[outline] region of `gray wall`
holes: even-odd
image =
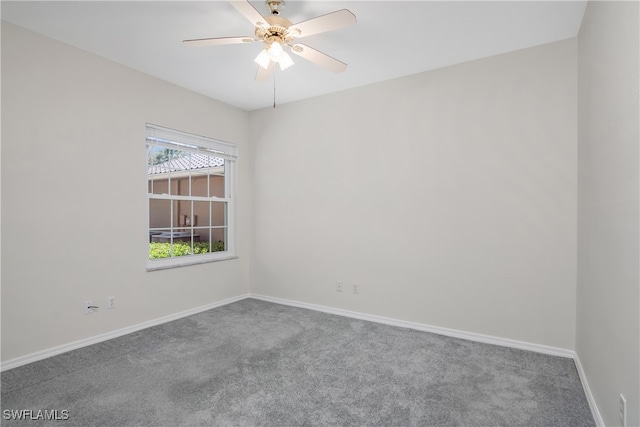
[[[573,350],[575,334],[577,166],[576,39],[571,39],[278,107],[254,112],[250,116],[255,175],[254,187],[255,231],[252,292],[283,298]],[[360,295],[335,290],[336,280],[360,284]]]
[[[2,361],[8,360],[248,293],[251,235],[251,160],[248,154],[248,113],[239,110],[7,23],[2,23]],[[237,213],[239,259],[172,270],[145,272],[148,253],[145,126],[147,122],[236,143],[242,158],[237,175],[239,194]],[[90,299],[104,308],[107,296],[116,295],[118,308],[84,316],[82,302]]]
[[[640,388],[639,239],[639,177],[639,79],[639,43],[640,35],[638,2],[589,2],[579,35],[579,152],[578,257],[577,336],[576,349],[603,420],[608,427],[620,425],[618,414],[619,394],[623,392],[628,402],[628,426],[640,426]]]

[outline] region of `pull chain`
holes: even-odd
[[[274,63],[273,72],[273,81],[274,85],[273,92],[273,107],[275,110],[276,106],[276,68],[277,68]]]

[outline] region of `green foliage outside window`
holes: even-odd
[[[153,242],[149,244],[149,259],[158,259],[165,258],[198,254],[204,254],[209,252],[210,242],[194,242],[192,251],[190,242],[173,242],[173,252],[171,251],[172,247],[171,243],[167,242]],[[225,250],[223,241],[211,242],[211,252],[223,251]]]

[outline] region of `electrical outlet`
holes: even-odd
[[[111,297],[107,297],[107,307],[108,309],[112,309],[116,307],[116,305],[115,296],[109,296]]]
[[[620,394],[620,395],[619,416],[622,427],[626,427],[626,400],[622,394]]]
[[[354,283],[352,288],[353,294],[359,294],[360,292],[360,288],[358,284],[356,283]]]
[[[339,292],[343,292],[344,285],[342,281],[337,281],[336,286],[336,291]]]

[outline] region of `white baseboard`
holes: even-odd
[[[165,323],[212,309],[239,301],[248,298],[250,294],[245,294],[180,312],[110,332],[44,350],[9,360],[0,364],[0,371],[4,371],[60,354],[87,346],[105,341],[135,332],[144,329]]]
[[[249,294],[250,298],[291,306],[308,309],[348,317],[427,332],[484,343],[519,349],[568,358],[574,358],[575,353],[571,350],[526,342],[458,330],[379,316],[319,305],[257,294]]]
[[[578,354],[576,352],[574,359],[578,373],[580,379],[587,399],[595,422],[598,427],[604,427],[605,424],[596,404],[595,399],[592,393],[588,382],[587,377],[582,365]]]

